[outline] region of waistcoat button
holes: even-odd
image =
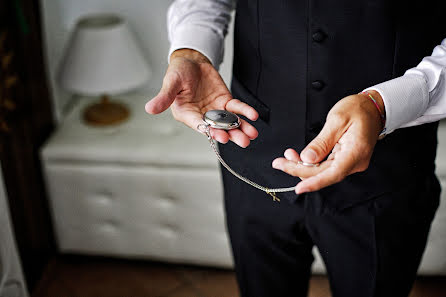
[[[321,42],[326,38],[326,34],[323,32],[319,30],[315,32],[312,35],[312,39],[317,42]]]
[[[325,86],[324,82],[319,80],[315,80],[317,81],[313,81],[311,84],[313,89],[320,90]]]

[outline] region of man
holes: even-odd
[[[326,265],[333,296],[408,296],[425,246],[431,222],[437,209],[440,188],[434,173],[437,123],[396,130],[378,142],[379,134],[389,133],[400,127],[435,121],[446,114],[440,107],[445,100],[444,74],[446,41],[418,66],[403,75],[405,71],[418,64],[445,36],[444,1],[427,0],[417,4],[395,0],[346,0],[338,1],[320,0],[238,1],[236,9],[232,95],[227,89],[216,70],[222,59],[223,41],[233,4],[231,0],[177,0],[170,6],[168,23],[171,43],[170,63],[160,93],[146,105],[147,112],[154,114],[162,112],[170,106],[174,117],[194,129],[200,124],[202,114],[211,109],[224,109],[244,116],[240,129],[228,131],[212,130],[213,137],[222,144],[219,151],[237,172],[271,188],[297,184],[295,193],[281,194],[282,202],[274,202],[264,193],[240,181],[224,170],[225,205],[238,282],[243,296],[306,296],[312,261],[311,247],[317,246]],[[331,154],[319,167],[304,167],[298,161],[313,163],[322,161]],[[271,169],[271,160],[287,149],[285,156],[274,161],[272,166],[283,171]],[[357,94],[362,90],[374,85],[366,94]],[[303,178],[299,184],[294,175]]]

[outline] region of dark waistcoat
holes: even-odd
[[[222,153],[236,169],[254,180],[271,187],[294,186],[299,180],[271,168],[271,163],[274,158],[282,155],[286,148],[293,147],[299,152],[318,134],[324,124],[327,113],[336,102],[346,96],[357,93],[369,86],[400,76],[408,69],[415,66],[426,56],[446,37],[446,19],[443,15],[446,7],[446,0],[424,0],[412,5],[411,1],[378,0],[238,0],[236,13],[232,91],[234,96],[255,107],[260,114],[260,119],[254,124],[259,130],[259,137],[245,150],[230,144],[221,146]],[[365,172],[353,174],[340,183],[320,191],[327,203],[338,210],[406,186],[422,187],[426,176],[433,174],[436,149],[436,135],[437,123],[410,128],[399,129],[377,143],[369,168]],[[293,192],[283,196],[292,200],[297,197]]]

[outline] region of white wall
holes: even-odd
[[[47,71],[53,97],[55,116],[57,120],[61,119],[70,97],[67,93],[60,89],[54,79],[58,64],[71,30],[75,24],[78,18],[86,14],[99,13],[116,13],[127,19],[141,46],[146,55],[146,59],[153,71],[153,76],[147,87],[156,89],[160,87],[163,75],[167,66],[167,54],[169,45],[167,40],[166,17],[167,10],[172,0],[56,0],[40,0],[43,24],[43,33],[45,45]],[[226,42],[226,50],[225,61],[220,70],[225,81],[229,84],[232,62],[232,32]]]
[[[28,296],[25,285],[16,246],[11,224],[10,221],[9,210],[6,193],[3,181],[3,175],[0,169],[0,297],[9,297],[13,296],[20,297],[24,297]]]

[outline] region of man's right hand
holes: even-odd
[[[179,120],[196,131],[198,125],[203,123],[202,116],[206,111],[216,109],[225,110],[242,115],[253,121],[258,118],[258,114],[255,109],[237,99],[233,99],[230,93],[221,77],[206,57],[197,51],[189,49],[181,49],[172,53],[169,66],[165,75],[162,87],[158,95],[148,102],[145,107],[146,111],[151,114],[157,114],[163,112],[170,106],[174,119]],[[240,128],[228,131],[216,129],[211,129],[211,133],[214,139],[224,144],[230,140],[242,147],[247,147],[251,140],[255,139],[258,135],[258,131],[250,124],[243,119]]]

